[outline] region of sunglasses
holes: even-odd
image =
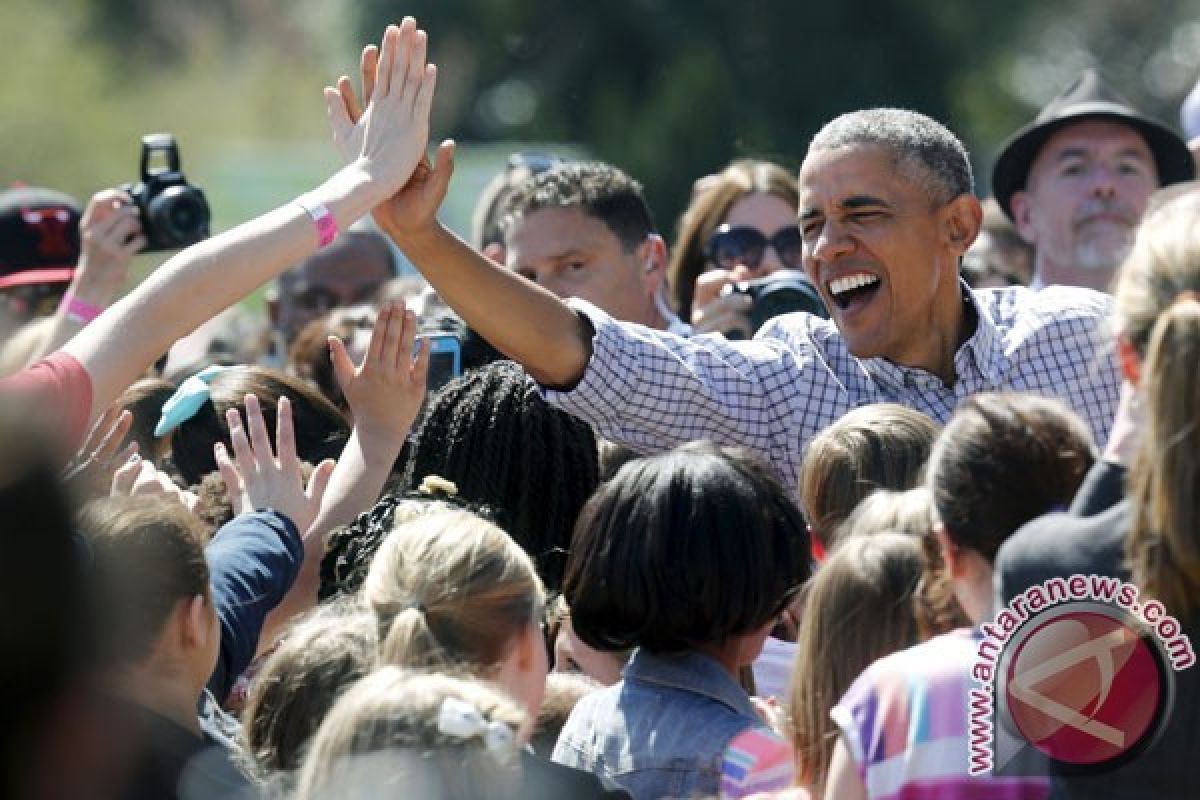
[[[709,241],[707,255],[710,261],[723,269],[731,269],[740,264],[756,269],[762,261],[768,245],[774,249],[782,265],[789,269],[802,269],[803,257],[803,239],[798,225],[787,225],[768,237],[758,230],[747,226],[732,226],[725,224],[717,228]]]

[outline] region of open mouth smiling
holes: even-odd
[[[827,282],[826,288],[835,305],[842,311],[856,310],[867,304],[881,287],[880,277],[866,273],[855,273],[836,278]]]

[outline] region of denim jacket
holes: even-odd
[[[574,709],[562,731],[553,755],[553,761],[599,774],[626,789],[635,799],[713,797],[718,794],[723,756],[730,740],[744,730],[763,725],[744,690],[718,662],[700,653],[657,654],[638,649],[626,667],[621,682],[583,697]]]

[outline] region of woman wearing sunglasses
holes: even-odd
[[[801,269],[802,242],[796,219],[798,200],[795,175],[776,163],[756,160],[736,160],[719,173],[703,177],[695,183],[689,206],[680,219],[672,259],[668,268],[673,303],[681,318],[691,321],[696,332],[737,333],[747,338],[752,332],[749,319],[751,300],[746,294],[721,294],[730,283],[764,277],[780,269]]]

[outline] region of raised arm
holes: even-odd
[[[92,389],[91,418],[95,417],[179,338],[319,247],[318,230],[308,212],[297,203],[291,203],[177,254],[73,338],[62,348],[82,364],[90,376]],[[377,76],[361,128],[360,146],[347,165],[306,196],[307,206],[325,205],[342,230],[407,183],[427,147],[429,114],[436,77],[436,67],[425,64],[426,36],[409,17],[399,26],[390,26],[384,35]]]
[[[438,149],[434,163],[421,162],[407,185],[373,210],[375,220],[467,324],[507,356],[522,364],[532,377],[546,386],[571,387],[581,379],[591,354],[591,330],[587,323],[552,293],[485,258],[439,223],[436,216],[453,172],[454,142],[444,141]],[[349,79],[342,77],[337,90],[325,90],[335,143],[345,159],[354,154],[369,122],[369,113],[362,114]],[[371,95],[378,57],[373,46],[364,49],[362,63],[365,96]]]

